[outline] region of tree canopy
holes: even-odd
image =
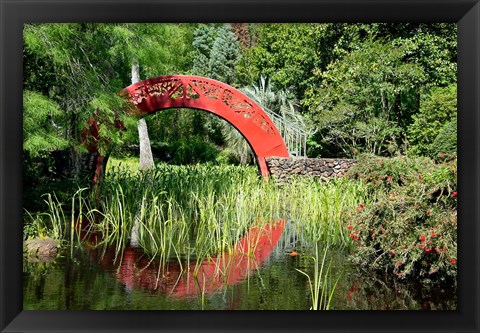
[[[80,132],[87,119],[97,110],[103,124],[101,134],[107,141],[127,146],[138,142],[135,122],[124,114],[123,100],[117,93],[130,84],[130,68],[134,58],[140,63],[140,78],[177,74],[195,74],[217,79],[239,88],[249,88],[253,91],[262,78],[268,82],[272,91],[286,100],[295,102],[295,110],[317,129],[309,141],[309,156],[338,157],[367,152],[387,156],[402,154],[433,155],[435,143],[441,142],[450,151],[455,150],[454,126],[456,122],[456,25],[444,23],[427,24],[407,23],[343,24],[339,23],[265,24],[256,23],[218,24],[108,24],[87,23],[57,24],[25,24],[24,34],[24,151],[31,154],[69,147],[81,150]],[[211,152],[206,159],[215,159],[220,152],[230,150],[234,135],[225,130],[225,124],[204,113],[167,110],[147,118],[152,145],[172,154],[190,142]],[[115,118],[121,118],[127,126],[127,131],[120,132],[111,125]]]

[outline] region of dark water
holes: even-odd
[[[272,230],[276,234],[263,241],[252,256],[236,256],[232,254],[225,254],[202,263],[197,274],[192,273],[195,266],[182,262],[183,274],[179,262],[172,262],[162,271],[157,261],[151,261],[138,251],[126,248],[122,260],[115,260],[113,251],[103,252],[86,245],[76,246],[71,254],[67,248],[52,263],[24,263],[24,310],[31,310],[121,310],[277,310],[308,310],[312,305],[310,290],[307,277],[296,270],[300,269],[313,277],[312,245],[303,245],[293,223],[289,223],[284,228]],[[455,310],[457,302],[455,291],[444,287],[429,287],[411,284],[402,284],[361,271],[347,262],[345,252],[340,249],[329,249],[327,262],[332,262],[331,282],[340,277],[329,310]],[[291,249],[296,249],[297,256],[290,256]]]

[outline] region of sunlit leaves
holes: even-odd
[[[403,48],[375,41],[364,42],[362,48],[351,52],[343,58],[331,63],[324,72],[319,73],[323,83],[316,93],[319,98],[316,102],[316,110],[312,114],[324,138],[325,143],[329,143],[341,148],[346,155],[352,155],[360,151],[366,151],[378,154],[388,153],[388,146],[389,142],[397,144],[401,143],[401,130],[405,130],[405,121],[416,108],[416,97],[419,93],[420,86],[424,80],[424,74],[421,66],[403,61]]]
[[[426,95],[421,101],[420,112],[414,115],[412,125],[408,128],[408,132],[412,153],[423,155],[431,155],[438,150],[438,146],[432,145],[435,139],[447,122],[454,121],[454,126],[456,126],[457,104],[457,88],[455,83],[447,87],[433,89],[430,94]],[[450,148],[448,152],[452,152],[452,148],[456,146],[456,130],[451,136],[451,141],[455,140],[455,144]],[[442,153],[448,153],[446,151]]]
[[[67,145],[68,141],[61,136],[62,130],[60,126],[56,123],[60,118],[62,114],[58,105],[47,97],[35,92],[28,91],[24,91],[23,96],[24,139],[23,149],[29,152],[31,156],[36,156],[43,151],[63,148]]]

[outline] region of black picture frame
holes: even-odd
[[[478,0],[392,0],[380,1],[348,0],[299,0],[295,1],[271,0],[215,0],[113,1],[0,0],[1,51],[0,174],[0,248],[0,332],[155,332],[211,331],[260,332],[295,331],[349,332],[479,332],[479,327],[479,187],[480,33],[480,5]],[[458,164],[459,170],[458,221],[459,250],[458,263],[458,309],[454,311],[311,311],[91,311],[22,311],[22,109],[22,25],[29,22],[403,22],[456,22],[458,26],[458,123],[459,133]]]

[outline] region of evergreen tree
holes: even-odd
[[[233,84],[235,80],[235,67],[239,54],[239,48],[234,34],[229,25],[223,25],[217,30],[217,34],[210,53],[209,66],[209,76],[214,79],[224,82],[228,84]]]
[[[235,66],[240,54],[238,43],[232,30],[230,25],[224,24],[217,26],[210,24],[201,24],[194,32],[194,38],[193,42],[194,52],[194,59],[192,72],[196,75],[204,76],[218,80],[229,84],[233,84],[235,80]]]
[[[210,57],[211,51],[213,47],[217,33],[215,25],[211,24],[201,24],[195,29],[194,34],[193,43],[192,43],[194,50],[193,68],[192,69],[193,74],[207,77],[210,73],[209,65],[210,67]]]

